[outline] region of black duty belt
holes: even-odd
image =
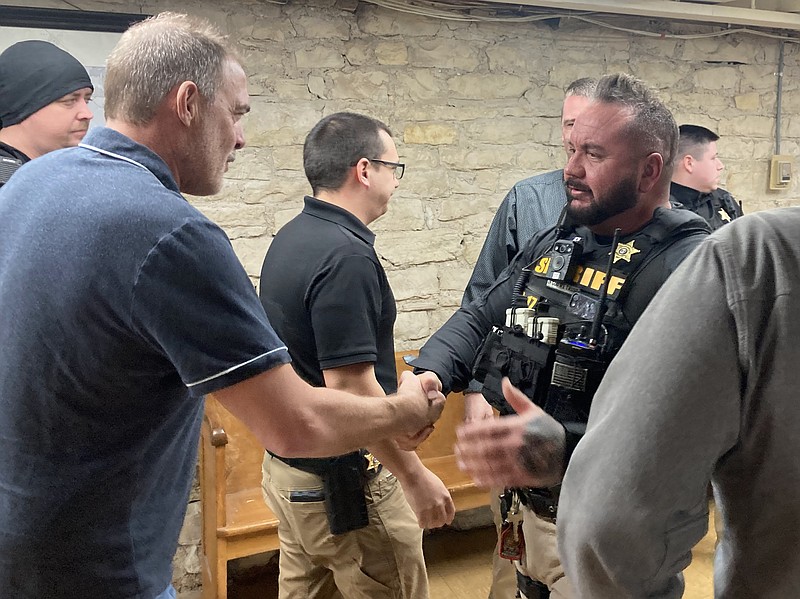
[[[536,516],[544,520],[555,523],[556,519],[558,504],[558,499],[556,495],[548,489],[523,488],[514,490],[519,494],[521,503],[536,514]]]

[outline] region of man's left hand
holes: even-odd
[[[502,380],[504,396],[518,414],[495,419],[478,421],[460,426],[457,431],[458,438],[455,451],[459,467],[470,475],[478,486],[489,488],[534,487],[547,487],[560,483],[564,469],[565,432],[563,426],[532,402],[506,379]]]

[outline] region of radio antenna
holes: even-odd
[[[621,230],[620,228],[615,228],[605,278],[600,291],[600,296],[596,313],[592,323],[589,341],[590,346],[596,346],[600,331],[602,321],[608,309],[607,302],[607,295],[611,277],[611,271],[619,242],[619,238]]]

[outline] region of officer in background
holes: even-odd
[[[21,165],[53,150],[75,146],[83,139],[93,115],[88,106],[94,89],[87,71],[73,56],[49,42],[36,40],[26,40],[10,46],[0,56],[0,187],[4,184]]]
[[[720,176],[724,166],[718,155],[717,146],[718,135],[705,127],[689,124],[679,126],[680,135],[678,152],[670,190],[672,200],[703,217],[709,224],[713,231],[742,215],[741,207],[729,192],[718,187]]]
[[[516,183],[504,198],[495,215],[463,296],[462,307],[466,305],[490,287],[519,251],[536,232],[555,224],[567,201],[563,168],[530,177]],[[587,106],[598,81],[592,78],[580,78],[570,83],[566,89],[561,112],[562,143],[567,159],[569,137],[577,115]],[[517,588],[515,570],[510,562],[500,557],[498,544],[493,555],[492,581],[488,599],[510,599],[515,596]],[[480,393],[481,383],[473,382],[464,392],[464,423],[494,417],[493,410]],[[498,500],[499,491],[492,490],[490,506],[494,521],[499,533],[502,522]]]
[[[278,231],[265,258],[262,273],[261,302],[278,335],[286,343],[297,374],[312,386],[342,389],[359,395],[376,396],[395,392],[397,385],[393,332],[396,313],[395,299],[373,246],[375,236],[367,226],[383,215],[404,171],[388,127],[375,119],[354,113],[336,113],[323,118],[307,136],[304,146],[304,169],[315,197],[305,197],[303,212]],[[290,459],[266,452],[263,470],[264,499],[280,520],[280,599],[374,598],[427,599],[428,585],[422,549],[422,528],[436,528],[452,521],[455,509],[445,484],[424,466],[415,452],[402,450],[391,439],[350,454],[320,459]]]
[[[495,214],[464,294],[462,305],[466,305],[491,286],[517,253],[537,231],[555,224],[567,200],[564,184],[564,169],[558,169],[521,180],[515,184],[502,201]],[[590,97],[596,86],[596,78],[579,78],[568,85],[562,105],[561,121],[562,144],[568,158],[568,141],[575,119],[589,102]]]
[[[594,392],[607,366],[642,312],[668,276],[710,231],[705,221],[688,211],[670,209],[669,188],[679,133],[670,112],[641,81],[622,73],[601,78],[591,103],[577,118],[570,139],[570,158],[564,173],[569,201],[557,225],[535,234],[488,292],[458,311],[423,347],[415,365],[417,371],[433,371],[447,391],[463,389],[473,375],[484,383],[484,396],[503,411],[510,411],[504,400],[500,382],[505,376],[540,407],[514,401],[525,414],[467,424],[460,429],[457,453],[460,463],[481,486],[518,487],[505,498],[506,515],[500,550],[518,563],[520,591],[528,599],[573,597],[570,581],[565,578],[554,540],[559,483],[569,456],[584,429]]]

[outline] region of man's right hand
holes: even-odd
[[[401,373],[397,394],[401,399],[416,403],[417,408],[409,418],[407,427],[404,427],[407,434],[397,437],[398,446],[406,450],[413,450],[433,432],[433,424],[440,416],[444,408],[445,398],[441,391],[441,383],[436,375],[431,372],[426,372],[419,375],[414,375],[409,371]]]

